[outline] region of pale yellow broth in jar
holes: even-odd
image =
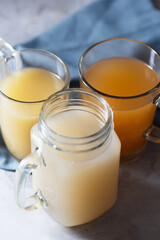
[[[57,143],[57,148],[44,143],[43,138],[41,139],[38,129],[38,123],[32,129],[31,133],[32,151],[39,145],[42,150],[42,155],[45,165],[34,170],[33,175],[33,185],[35,190],[40,189],[48,204],[46,211],[57,221],[63,225],[68,226],[78,225],[93,220],[102,214],[114,205],[117,197],[118,175],[119,169],[120,147],[120,142],[116,134],[113,129],[110,138],[101,146],[90,151],[82,152],[86,148],[84,147],[78,152],[72,152],[77,150],[77,146],[73,146],[73,151],[67,151],[59,150],[60,143]],[[70,110],[65,112],[62,112],[50,118],[47,123],[52,130],[61,135],[76,138],[86,137],[96,133],[104,125],[93,113],[80,110]]]

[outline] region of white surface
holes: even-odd
[[[0,170],[0,240],[78,240],[82,239],[91,240],[160,240],[160,144],[148,144],[145,154],[135,162],[126,163],[121,165],[120,169],[119,188],[118,199],[116,205],[105,214],[93,222],[78,227],[70,228],[62,227],[48,216],[42,209],[29,212],[19,209],[16,205],[14,197],[14,181],[15,173]]]

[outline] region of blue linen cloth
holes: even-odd
[[[155,50],[160,52],[160,11],[156,8],[151,0],[142,0],[138,1],[128,0],[99,0],[94,2],[67,18],[60,23],[39,36],[27,42],[15,46],[16,49],[31,48],[43,49],[54,53],[64,60],[68,66],[71,74],[71,86],[77,86],[78,82],[78,73],[77,68],[79,59],[83,52],[90,46],[95,43],[107,39],[121,37],[135,39],[148,44],[154,48]],[[14,171],[18,164],[9,154],[4,145],[0,149],[0,168]],[[156,122],[160,122],[160,116],[157,116]]]

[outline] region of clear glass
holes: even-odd
[[[16,197],[18,205],[26,210],[32,210],[42,206],[51,217],[61,224],[67,226],[73,226],[88,222],[96,218],[113,206],[117,198],[118,178],[120,154],[120,142],[113,128],[113,124],[112,111],[105,100],[93,92],[79,89],[70,89],[53,95],[45,102],[42,108],[38,124],[34,125],[31,132],[32,153],[21,162],[16,172]],[[57,122],[54,122],[54,129],[61,121],[60,130],[62,126],[71,134],[74,127],[79,128],[80,132],[83,132],[83,136],[77,137],[63,134],[58,131],[53,131],[48,123],[49,119],[53,121],[57,115],[61,116]],[[88,114],[92,116],[92,120],[102,122],[102,127],[98,130],[88,135],[86,132],[92,123],[88,117]],[[28,177],[32,173],[32,185],[35,193],[32,197],[28,197],[27,187]],[[75,114],[81,114],[75,122]],[[72,117],[68,121],[65,114]],[[93,129],[95,129],[96,125],[93,125]],[[84,120],[87,113],[87,117],[84,122]]]
[[[142,92],[141,94],[133,96],[114,96],[107,92],[99,91],[90,84],[85,77],[85,74],[90,67],[94,64],[102,60],[107,59],[120,57],[140,60],[147,65],[156,72],[156,74],[160,80],[160,56],[151,48],[145,44],[141,43],[141,42],[129,39],[117,38],[119,39],[112,39],[100,42],[92,46],[84,52],[80,59],[79,64],[80,86],[83,88],[87,88],[92,90],[98,93],[106,99],[110,105],[113,111],[114,115],[115,130],[120,138],[122,146],[121,155],[121,161],[126,161],[130,160],[135,159],[141,155],[145,149],[146,144],[147,140],[159,143],[160,141],[160,128],[153,126],[153,121],[155,114],[156,110],[156,106],[158,106],[160,95],[160,82],[153,88],[146,92]],[[107,81],[106,84],[107,87]]]
[[[32,127],[38,120],[41,108],[43,103],[44,103],[45,99],[40,100],[32,102],[23,101],[19,101],[8,96],[4,92],[0,91],[0,118],[1,132],[6,145],[11,154],[15,159],[20,160],[29,154],[31,150],[30,137],[30,131]],[[60,58],[53,54],[49,52],[41,50],[35,49],[26,49],[18,51],[15,50],[7,43],[4,40],[0,39],[0,80],[3,80],[6,76],[10,75],[15,72],[25,68],[38,68],[48,70],[56,75],[59,80],[63,82],[62,89],[63,90],[70,86],[69,85],[70,78],[69,71],[66,65]]]

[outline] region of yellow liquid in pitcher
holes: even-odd
[[[118,174],[120,151],[120,142],[115,132],[113,134],[109,141],[104,144],[100,147],[91,151],[73,153],[72,151],[70,152],[60,151],[53,148],[46,144],[42,146],[43,150],[42,156],[46,164],[46,166],[35,169],[33,175],[33,185],[35,189],[40,189],[48,204],[46,211],[57,221],[63,225],[68,226],[78,225],[95,219],[106,211],[115,203],[117,195]],[[88,112],[77,110],[71,110],[59,114],[48,120],[48,124],[52,130],[63,136],[76,137],[76,138],[92,135],[101,128],[102,124],[96,116]],[[32,129],[31,135],[33,151],[40,143],[40,137],[38,131],[37,123]],[[73,150],[75,150],[77,146],[72,146]],[[83,148],[84,151],[85,146]]]
[[[10,75],[4,79],[0,83],[0,90],[7,96],[18,101],[16,101],[7,98],[2,95],[0,96],[1,100],[0,109],[0,119],[1,131],[6,145],[13,156],[19,160],[23,158],[30,153],[31,149],[30,144],[30,131],[32,127],[38,120],[42,102],[36,103],[32,103],[34,102],[44,100],[52,94],[57,91],[61,90],[64,86],[63,81],[50,71],[44,69],[36,68],[24,68]]]

